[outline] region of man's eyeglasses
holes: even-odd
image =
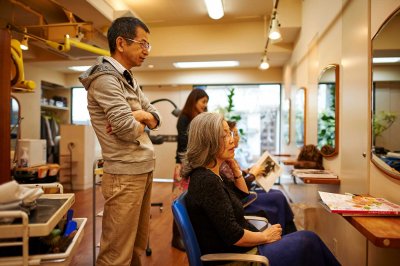
[[[147,50],[149,53],[152,47],[148,42],[144,41],[139,41],[125,37],[123,37],[123,38],[132,42],[140,44],[142,48]]]

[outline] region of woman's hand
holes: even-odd
[[[279,224],[274,224],[262,232],[264,235],[264,236],[266,239],[265,243],[271,243],[277,241],[281,239],[282,231],[281,225]]]
[[[249,171],[249,173],[254,175],[256,177],[260,175],[264,175],[265,173],[265,167],[258,165],[254,165]]]
[[[231,169],[233,172],[235,178],[237,178],[241,176],[242,176],[242,172],[238,164],[235,159],[229,159],[225,161]]]

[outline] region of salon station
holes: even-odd
[[[221,0],[220,10],[214,15],[203,0],[151,0],[143,1],[121,0],[0,0],[0,133],[0,265],[94,265],[98,254],[104,200],[101,193],[102,161],[101,149],[91,124],[87,106],[86,91],[78,79],[80,74],[95,63],[98,56],[108,56],[107,30],[115,18],[126,16],[136,16],[150,28],[149,41],[152,48],[143,64],[132,71],[144,94],[161,114],[163,122],[159,130],[149,133],[156,155],[148,245],[141,265],[192,265],[189,254],[171,247],[171,224],[173,219],[171,195],[177,144],[177,119],[192,89],[204,89],[209,97],[208,112],[221,112],[227,120],[235,120],[241,137],[240,146],[235,152],[235,158],[244,167],[251,167],[267,154],[280,170],[269,182],[271,187],[281,190],[290,204],[297,230],[309,230],[316,233],[343,266],[383,266],[400,265],[400,212],[334,213],[324,203],[321,194],[381,197],[396,209],[400,204],[400,0]],[[265,189],[264,183],[255,181],[259,189]]]

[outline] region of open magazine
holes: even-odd
[[[276,179],[280,176],[282,172],[282,168],[276,160],[270,155],[268,151],[265,151],[256,163],[255,165],[261,165],[259,166],[266,168],[265,175],[262,175],[256,176],[256,181],[259,186],[260,186],[267,192],[269,191],[276,181]]]
[[[383,198],[377,198],[370,196],[366,196],[347,194],[340,194],[324,192],[318,191],[322,201],[321,203],[329,212],[350,216],[400,216],[400,206],[389,201]]]
[[[292,175],[299,178],[338,178],[338,176],[333,172],[329,170],[309,169],[295,169],[294,171],[293,169]]]

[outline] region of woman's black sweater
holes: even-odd
[[[217,253],[245,253],[254,247],[243,247],[235,246],[234,243],[241,239],[244,233],[244,229],[256,232],[256,228],[245,220],[241,201],[238,198],[233,191],[224,184],[219,176],[215,175],[211,170],[200,167],[191,172],[189,187],[186,199],[186,204],[190,219],[197,237],[202,254]]]

